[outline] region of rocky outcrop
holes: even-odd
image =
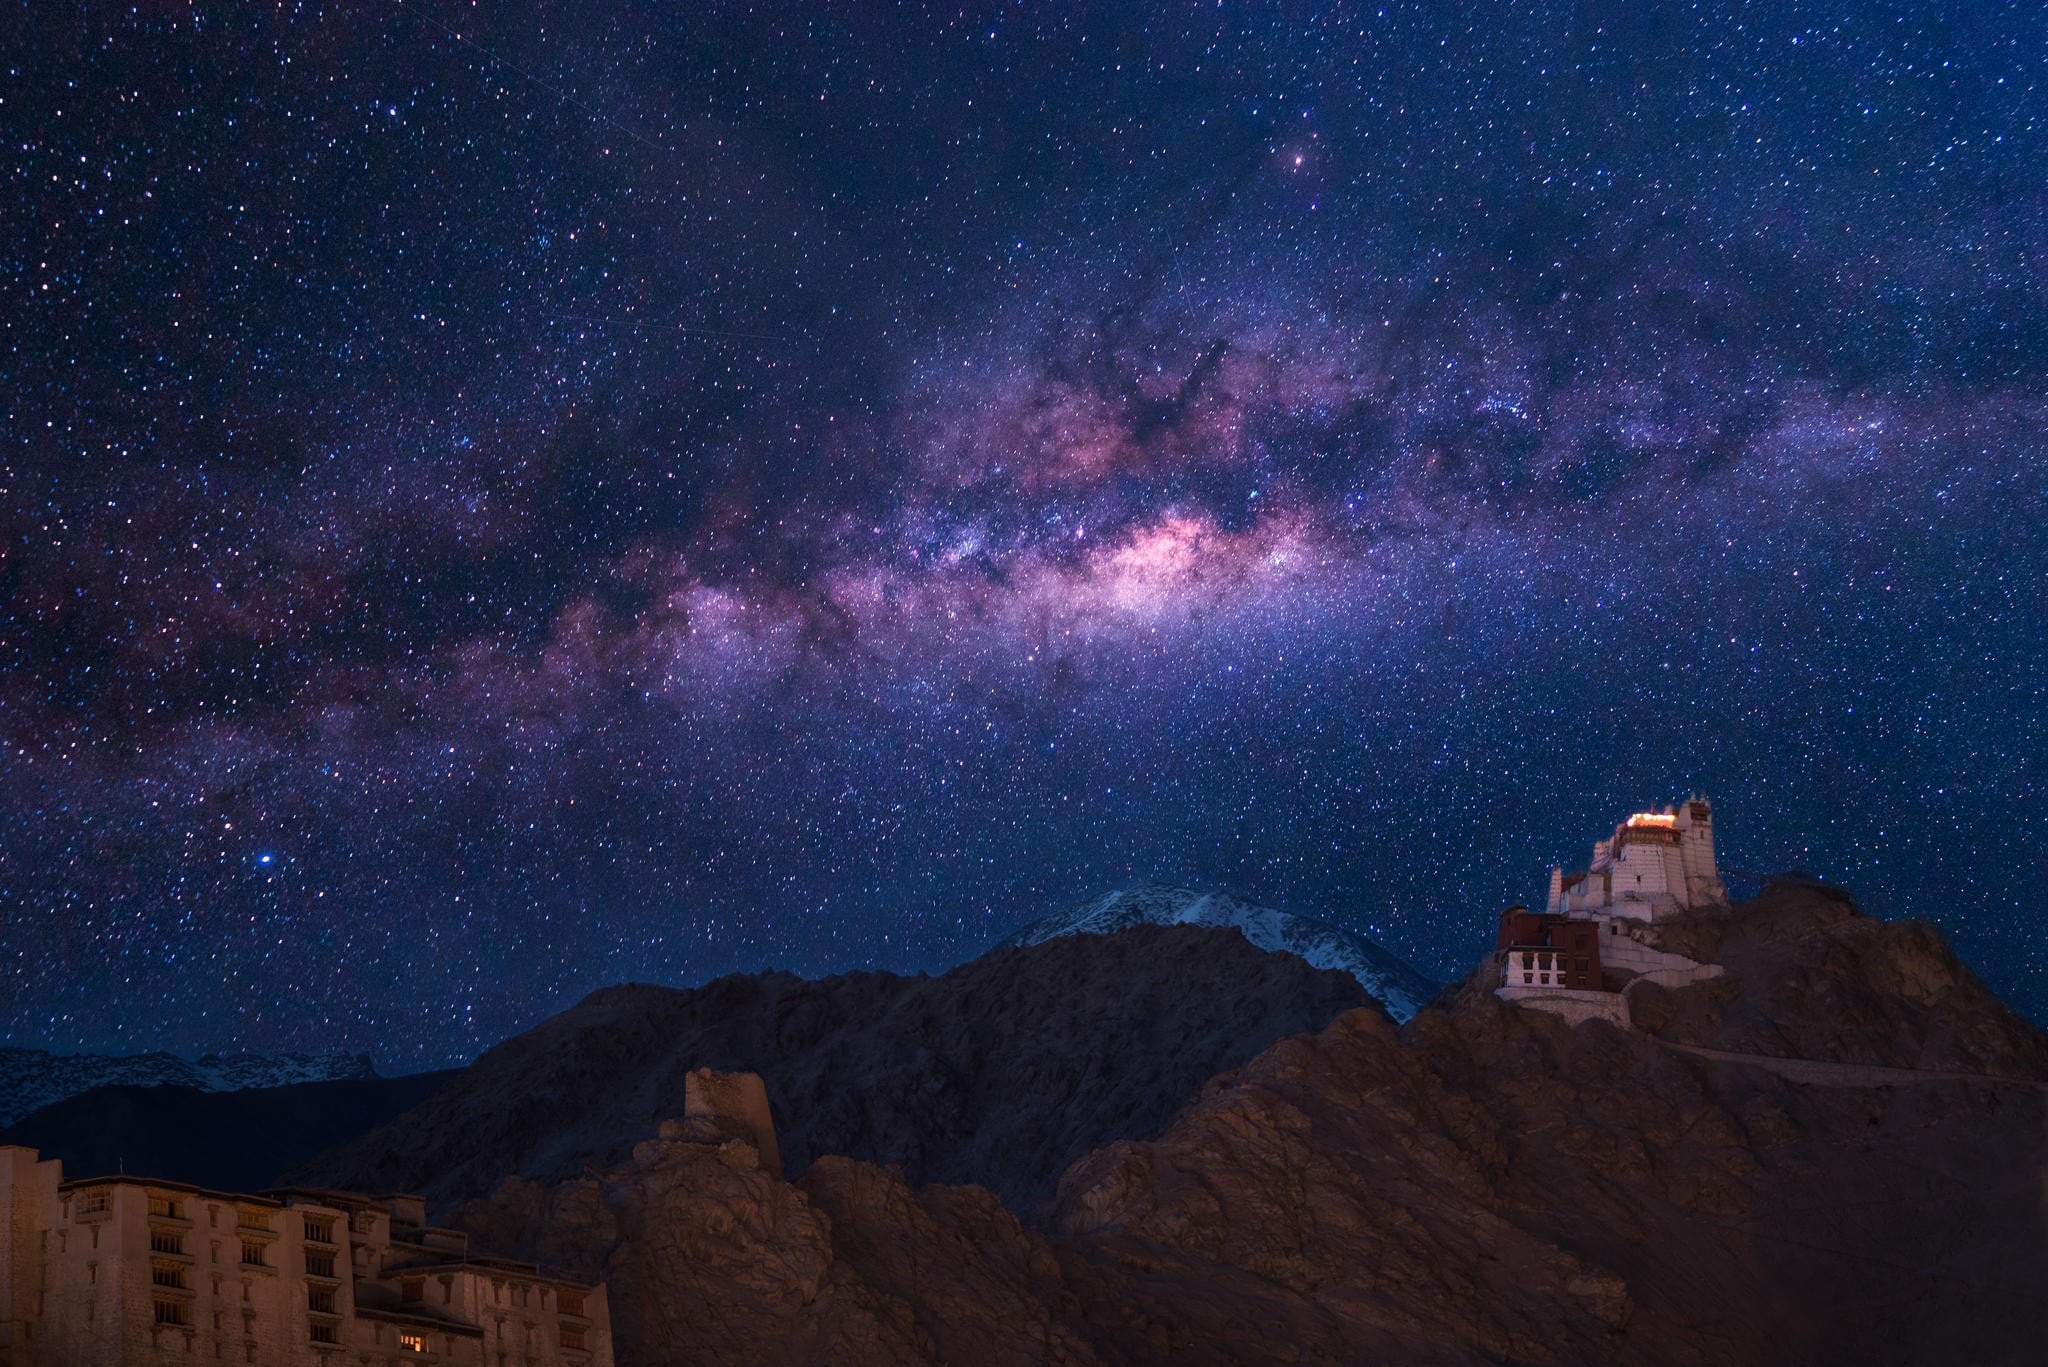
[[[1098,1363],[1075,1299],[1061,1290],[1059,1265],[1045,1236],[1029,1230],[986,1189],[936,1186],[913,1190],[898,1171],[836,1157],[822,1158],[794,1185],[773,1175],[747,1140],[701,1141],[676,1124],[635,1148],[629,1161],[611,1172],[550,1187],[515,1179],[487,1202],[466,1204],[454,1217],[484,1243],[608,1284],[621,1363],[690,1363],[740,1367],[771,1363],[985,1363],[995,1367]]]
[[[1643,1363],[2029,1363],[2043,1341],[2048,1229],[2038,1184],[2048,1165],[2048,1072],[2041,1037],[1983,992],[1921,928],[1870,924],[1795,891],[1739,906],[1706,934],[1731,967],[1727,979],[1677,990],[1651,1033],[1517,1010],[1472,981],[1398,1031],[1378,1010],[1351,1010],[1315,1035],[1285,1039],[1207,1086],[1157,1139],[1111,1142],[1067,1170],[1045,1223],[1035,1230],[976,1189],[921,1187],[865,1163],[821,1159],[794,1185],[770,1178],[746,1144],[655,1140],[609,1171],[552,1186],[517,1183],[458,1217],[494,1243],[610,1280],[622,1363]],[[1741,1050],[1762,1041],[1842,1069],[1821,1082],[1776,1071],[1788,1054],[1750,1063]],[[1914,1072],[1855,1072],[1910,1056]]]
[[[1147,926],[1114,936],[1065,937],[1026,949],[1000,950],[938,977],[855,974],[812,982],[776,973],[725,978],[691,991],[636,985],[607,990],[487,1053],[421,1106],[291,1174],[303,1185],[422,1192],[439,1208],[491,1192],[509,1174],[550,1181],[617,1164],[682,1108],[685,1073],[702,1066],[765,1078],[788,1172],[798,1175],[822,1153],[899,1164],[913,1181],[978,1182],[1022,1213],[1040,1209],[1067,1164],[1114,1138],[1152,1138],[1205,1081],[1287,1035],[1317,1029],[1370,999],[1350,976],[1255,948],[1234,930]]]
[[[1714,959],[1727,971],[1720,981],[1673,993],[1646,983],[1630,993],[1636,1026],[1666,1039],[1750,1053],[1962,1072],[2039,1076],[2048,1070],[2048,1038],[2005,1006],[1957,958],[1936,929],[1921,921],[1884,922],[1861,916],[1843,894],[1787,887],[1773,889],[1726,915],[1692,917],[1658,931],[1676,950]]]

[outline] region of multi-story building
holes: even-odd
[[[73,1367],[213,1361],[284,1367],[613,1367],[605,1289],[553,1276],[533,1265],[471,1255],[465,1233],[428,1226],[421,1198],[291,1189],[252,1196],[124,1175],[66,1179],[59,1162],[22,1147],[0,1148],[0,1367]]]

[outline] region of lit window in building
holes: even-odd
[[[398,1339],[398,1345],[401,1350],[416,1353],[425,1353],[427,1349],[426,1339],[424,1335],[416,1334],[401,1334]]]

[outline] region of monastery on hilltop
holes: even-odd
[[[1588,914],[1651,921],[1676,912],[1726,903],[1727,897],[1716,868],[1711,805],[1703,795],[1695,795],[1675,808],[1633,814],[1616,827],[1611,838],[1597,842],[1587,870],[1567,875],[1560,867],[1551,871],[1546,914],[1568,916]]]
[[[293,1189],[249,1196],[124,1175],[66,1179],[60,1163],[20,1146],[0,1146],[0,1367],[82,1367],[200,1361],[299,1367],[395,1367],[418,1363],[500,1367],[612,1367],[606,1289],[546,1274],[537,1266],[472,1255],[465,1233],[427,1226],[421,1198]]]
[[[1656,947],[1654,928],[1659,921],[1684,912],[1727,904],[1727,896],[1716,866],[1711,804],[1696,794],[1674,808],[1635,813],[1618,825],[1610,838],[1596,842],[1589,868],[1573,873],[1552,869],[1545,912],[1539,915],[1518,904],[1501,912],[1494,956],[1500,972],[1496,995],[1507,1001],[1561,1015],[1574,1022],[1601,1017],[1625,1028],[1630,1024],[1628,988],[1643,980],[1674,986],[1720,976],[1723,970]]]

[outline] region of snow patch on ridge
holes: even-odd
[[[1439,986],[1366,937],[1305,916],[1253,904],[1226,894],[1152,885],[1114,891],[1034,922],[1003,942],[1003,947],[1024,947],[1067,935],[1112,933],[1138,924],[1234,927],[1261,950],[1294,954],[1316,967],[1347,972],[1398,1021],[1408,1021],[1438,990]]]

